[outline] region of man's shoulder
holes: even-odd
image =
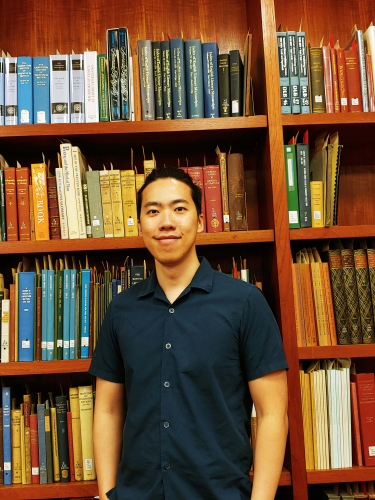
[[[128,306],[137,301],[138,295],[147,289],[149,277],[147,279],[135,284],[119,293],[113,298],[111,302],[113,302],[114,306],[124,306],[125,304]]]
[[[213,278],[213,286],[223,288],[228,294],[231,293],[239,294],[243,298],[251,294],[256,293],[256,290],[259,290],[256,286],[227,274],[214,270]]]

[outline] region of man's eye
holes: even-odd
[[[147,214],[151,214],[152,215],[157,213],[157,210],[156,209],[152,209],[148,211]]]
[[[180,212],[184,211],[187,209],[185,207],[181,206],[179,207],[177,207],[176,210]]]

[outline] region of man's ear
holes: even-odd
[[[198,222],[197,233],[202,233],[204,229],[204,215],[201,213],[198,218]]]

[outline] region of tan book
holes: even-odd
[[[309,264],[300,264],[300,270],[301,282],[303,305],[304,315],[305,319],[306,339],[306,346],[316,346],[317,344],[316,319],[315,320],[314,301],[312,288],[311,275],[311,270]]]
[[[93,397],[92,386],[82,386],[78,388],[79,392],[80,419],[81,425],[83,474],[84,480],[91,480],[96,479],[96,474],[95,470],[93,446]]]
[[[308,470],[311,468],[309,462],[309,453],[308,430],[307,418],[306,403],[306,391],[305,386],[304,371],[300,369],[299,372],[300,383],[301,397],[302,410],[303,424],[304,444],[306,469]]]
[[[99,170],[100,178],[101,197],[102,205],[103,217],[103,221],[105,237],[112,237],[114,236],[112,208],[110,187],[109,174],[107,170]]]
[[[139,191],[145,182],[145,174],[136,174],[135,177],[136,193],[138,194]]]
[[[85,175],[87,168],[87,163],[85,158],[82,154],[78,146],[72,146],[71,149],[72,158],[73,174],[73,181],[74,185],[78,220],[79,236],[82,240],[87,237],[86,230],[86,225],[84,207],[82,187],[82,182],[81,182]]]
[[[135,121],[142,121],[141,114],[141,100],[140,91],[139,68],[139,59],[137,54],[133,54],[132,58],[133,74],[134,99],[134,107]]]
[[[74,175],[72,151],[72,146],[68,143],[60,143],[61,161],[66,208],[67,219],[68,223],[69,239],[80,239],[80,234],[77,206],[75,182],[74,179]]]
[[[11,438],[12,460],[12,484],[22,484],[22,468],[21,445],[21,409],[11,409],[11,432],[12,440]]]
[[[324,227],[323,210],[323,183],[320,181],[311,181],[310,184],[311,201],[312,223],[312,227]]]
[[[304,380],[305,396],[306,408],[308,441],[309,461],[309,469],[314,469],[314,443],[313,434],[312,411],[311,397],[310,382],[310,377],[308,373],[304,373]]]
[[[77,387],[74,388],[70,387],[69,390],[69,400],[72,419],[73,450],[74,461],[74,465],[75,481],[83,481],[83,469],[82,454],[81,431],[80,411],[79,396],[79,392]]]
[[[24,421],[24,430],[25,452],[25,484],[32,484],[31,463],[31,440],[30,421],[31,399],[30,394],[24,394],[23,397]]]
[[[325,346],[329,345],[328,341],[326,321],[323,292],[320,271],[320,267],[318,261],[310,264],[311,268],[312,282],[313,286],[314,298],[315,310],[317,322],[317,326],[319,345],[321,346]]]
[[[144,169],[145,179],[151,173],[153,169],[156,169],[156,163],[155,158],[153,152],[152,154],[152,158],[153,159],[149,160],[144,159],[143,166],[144,164]]]
[[[123,210],[125,229],[125,236],[138,236],[137,212],[136,201],[136,195],[135,172],[132,170],[121,170],[121,184],[122,196]]]
[[[59,459],[58,444],[57,423],[56,408],[51,406],[50,410],[51,418],[51,429],[52,447],[53,469],[53,475],[55,483],[60,481],[60,470]]]
[[[46,164],[32,164],[31,167],[33,194],[34,213],[35,223],[35,241],[49,240],[49,219],[48,208],[47,187]]]
[[[108,171],[110,185],[113,223],[114,237],[124,237],[124,227],[123,206],[121,190],[121,185],[120,170],[112,170],[112,169]]]
[[[335,321],[331,286],[330,282],[329,267],[328,263],[324,262],[326,263],[322,263],[321,270],[323,276],[326,298],[327,309],[329,326],[330,328],[330,337],[331,345],[336,346],[337,344],[337,338]]]
[[[218,147],[216,149],[217,158],[216,159],[216,164],[218,164],[220,168],[221,197],[222,199],[223,224],[224,232],[230,231],[230,226],[229,203],[228,193],[227,170],[227,157],[226,153],[222,153]]]
[[[25,430],[24,419],[23,408],[23,404],[21,404],[21,414],[20,427],[21,449],[21,478],[22,484],[26,484],[26,463],[25,442]]]
[[[312,424],[313,443],[314,455],[314,469],[316,470],[320,468],[319,466],[320,464],[318,449],[318,432],[316,412],[317,412],[317,405],[315,393],[314,373],[314,369],[315,369],[318,362],[313,362],[310,366],[307,371],[310,381],[311,408]]]

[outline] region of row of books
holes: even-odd
[[[93,448],[93,413],[95,392],[91,386],[69,387],[69,396],[61,395],[54,397],[53,393],[49,392],[48,400],[42,401],[42,393],[37,393],[37,398],[28,392],[23,395],[21,405],[13,395],[13,388],[2,386],[2,403],[0,407],[0,484],[8,485],[13,484],[51,484],[55,482],[64,482],[94,480],[96,477]]]
[[[339,143],[339,137],[338,132],[330,135],[325,132],[318,135],[313,148],[309,149],[308,136],[307,130],[303,138],[303,143],[297,143],[297,136],[292,138],[284,148],[284,154],[286,174],[288,212],[289,228],[326,227],[337,225],[338,217],[339,184],[341,157],[343,147]]]
[[[31,165],[31,176],[29,167],[22,167],[17,161],[17,167],[11,167],[0,154],[0,219],[1,241],[21,241],[59,239],[71,239],[108,237],[138,236],[137,211],[137,193],[145,181],[146,176],[156,167],[155,158],[144,161],[144,174],[138,174],[135,169],[125,170],[114,169],[111,163],[111,170],[92,171],[79,148],[68,143],[62,143],[54,176],[50,175],[49,169],[45,163]],[[247,220],[243,155],[238,153],[228,154],[222,152],[217,148],[217,165],[198,167],[182,167],[202,190],[202,209],[205,223],[204,232],[214,232],[247,230]]]
[[[296,254],[296,262],[292,266],[294,303],[298,346],[302,347],[306,346],[348,344],[366,344],[375,343],[375,333],[374,329],[375,313],[375,248],[365,248],[353,249],[353,242],[349,240],[345,249],[341,242],[336,241],[337,249],[329,249],[329,244],[325,244],[323,251],[324,263],[316,248],[305,248]],[[365,247],[366,243],[362,241],[360,246]]]
[[[306,370],[300,369],[300,378],[305,449],[306,468],[319,470],[328,469],[350,468],[354,465],[371,467],[375,465],[375,386],[374,373],[368,373],[356,374],[355,367],[351,365],[351,359],[338,359],[334,360],[313,360]]]
[[[54,266],[50,255],[43,258],[43,270],[39,261],[35,258],[35,271],[31,269],[30,262],[25,257],[16,270],[12,268],[13,282],[5,289],[3,275],[0,275],[1,355],[1,363],[24,361],[46,361],[91,358],[108,305],[116,294],[146,278],[146,264],[133,265],[133,261],[127,258],[121,267],[110,266],[106,262],[102,273],[94,266],[90,268],[86,257],[86,268],[82,269],[81,263],[77,266],[73,255],[71,267],[66,256],[62,259],[56,259]]]
[[[351,33],[351,37],[345,48],[340,48],[339,40],[335,43],[332,35],[327,45],[323,45],[323,38],[319,47],[307,47],[305,33],[292,31],[283,32],[281,28],[277,35],[281,97],[281,108],[283,114],[322,113],[375,112],[375,65],[373,59],[375,55],[375,26],[371,24],[365,33],[355,25]]]
[[[327,489],[326,484],[323,491],[320,486],[318,492],[314,492],[316,496],[314,498],[317,500],[354,500],[358,499],[363,500],[375,500],[375,485],[373,481],[363,481],[359,482],[338,484],[339,483],[333,484],[332,489]]]

